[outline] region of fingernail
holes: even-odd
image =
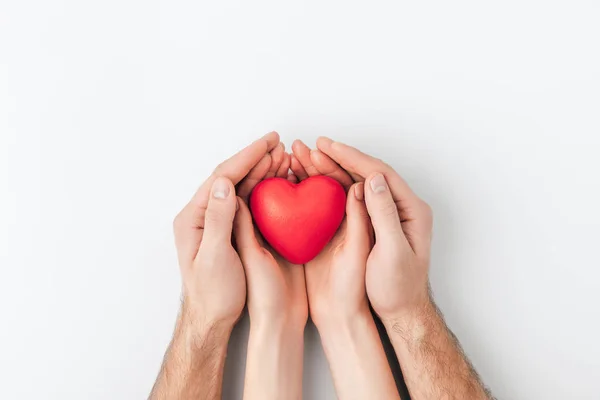
[[[360,201],[363,201],[364,197],[364,185],[363,183],[359,183],[355,186],[354,190],[355,198]]]
[[[213,184],[212,190],[213,194],[213,197],[219,199],[225,199],[229,196],[230,188],[227,182],[224,178],[217,178]]]
[[[379,173],[378,173],[371,179],[370,184],[371,188],[374,193],[381,193],[387,191],[388,187],[388,186],[383,175]]]

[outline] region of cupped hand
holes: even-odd
[[[338,165],[327,156],[318,150],[311,150],[298,139],[293,144],[292,149],[291,170],[301,180],[311,176],[320,175],[330,176],[342,184],[347,189],[346,217],[332,240],[317,257],[305,265],[306,284],[311,317],[319,329],[330,323],[338,323],[358,315],[365,315],[370,312],[365,287],[365,268],[371,245],[371,231],[368,214],[364,201],[364,183],[354,183],[353,179]]]
[[[248,310],[252,326],[267,326],[271,329],[283,328],[288,329],[303,330],[308,317],[308,309],[304,271],[301,265],[295,265],[285,260],[269,247],[252,223],[252,217],[246,203],[252,190],[257,183],[264,179],[275,177],[287,179],[293,182],[298,181],[293,174],[288,174],[291,159],[281,143],[266,157],[267,161],[257,164],[240,185],[238,193],[240,197],[239,204],[239,209],[234,222],[234,236],[237,250],[245,267],[248,295]]]
[[[279,145],[279,136],[275,131],[264,136],[219,165],[207,180],[203,183],[190,201],[181,211],[174,220],[174,232],[183,286],[182,292],[183,309],[192,324],[208,325],[221,324],[230,330],[241,314],[246,300],[246,285],[244,271],[240,259],[231,242],[233,221],[238,206],[234,187],[264,160]]]
[[[402,178],[388,165],[350,146],[324,138],[318,138],[317,148],[345,170],[356,180],[365,182],[365,201],[375,233],[375,244],[368,257],[366,273],[366,285],[367,293],[373,308],[384,322],[403,318],[430,305],[428,278],[433,219],[430,207],[413,192]]]

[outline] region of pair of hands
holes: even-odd
[[[413,193],[401,177],[388,165],[351,147],[327,138],[318,138],[317,149],[311,150],[300,141],[294,142],[291,155],[286,153],[277,133],[273,132],[258,140],[218,166],[174,221],[174,230],[183,283],[183,307],[193,325],[217,327],[230,332],[242,312],[247,299],[252,325],[304,329],[309,312],[320,332],[369,312],[369,301],[381,319],[392,324],[402,324],[412,313],[429,304],[428,273],[432,223],[431,209]],[[333,239],[317,257],[304,266],[292,265],[270,250],[255,230],[246,202],[254,186],[263,179],[276,176],[296,181],[315,175],[327,175],[339,181],[348,191],[345,220]]]

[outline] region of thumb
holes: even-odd
[[[235,217],[233,225],[236,248],[242,260],[244,265],[247,264],[243,261],[247,260],[248,255],[253,251],[260,249],[260,245],[256,237],[255,230],[250,212],[247,205],[240,199],[238,199],[239,209]]]
[[[352,185],[348,192],[346,208],[346,222],[347,220],[346,235],[347,239],[350,246],[358,248],[365,248],[367,252],[369,251],[371,238],[370,237],[370,226],[369,215],[364,200],[364,184],[363,182]]]
[[[365,201],[375,232],[376,240],[382,240],[382,238],[391,237],[395,238],[404,236],[401,225],[397,208],[385,178],[382,173],[376,173],[367,178],[365,185]]]
[[[232,226],[236,210],[237,199],[234,192],[234,188],[232,182],[226,178],[222,177],[217,177],[213,183],[210,196],[205,214],[203,241],[207,245],[216,245],[224,242],[231,243]]]

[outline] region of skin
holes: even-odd
[[[304,271],[302,266],[289,263],[273,252],[254,228],[250,212],[246,204],[240,198],[238,211],[234,223],[234,235],[238,252],[245,267],[248,291],[248,309],[250,320],[250,329],[244,390],[244,399],[251,400],[302,399],[302,381],[304,330],[308,316],[308,307]],[[295,181],[295,177],[288,174],[290,156],[284,152],[282,145],[272,152],[272,161],[269,169],[258,164],[247,177],[253,182],[275,176]]]
[[[149,399],[216,399],[221,397],[224,360],[230,334],[244,307],[247,292],[251,327],[244,398],[301,398],[303,332],[309,310],[319,331],[340,399],[399,398],[369,308],[369,301],[385,325],[404,372],[412,399],[491,399],[429,295],[428,274],[432,221],[431,210],[389,166],[348,146],[323,138],[319,139],[316,150],[310,150],[300,142],[294,143],[292,156],[286,154],[275,132],[260,139],[217,167],[174,221],[175,238],[182,278],[182,305],[173,337]],[[274,176],[285,177],[294,181],[318,174],[329,175],[348,189],[347,217],[336,236],[320,255],[303,268],[286,262],[273,253],[255,231],[245,202],[254,186],[263,179]],[[372,249],[371,221],[376,241]],[[235,234],[235,249],[232,245],[232,230]],[[295,175],[287,175],[290,166]]]
[[[311,152],[301,141],[295,141],[292,147],[291,169],[300,180],[317,175],[329,175],[343,184],[348,190],[345,220],[333,239],[317,257],[305,265],[306,283],[310,314],[319,332],[332,373],[337,394],[339,399],[394,399],[399,397],[369,305],[365,287],[366,264],[371,246],[370,222],[364,200],[364,183],[355,184],[351,177],[329,158],[315,151]]]
[[[270,154],[279,144],[279,135],[273,132],[264,136],[219,165],[174,220],[174,233],[182,281],[182,304],[172,341],[165,355],[163,364],[149,398],[153,400],[164,399],[221,399],[223,371],[227,345],[233,326],[239,318],[246,302],[246,281],[242,262],[231,241],[234,218],[239,205],[234,186],[242,181],[261,163],[266,164],[265,159],[269,160],[270,170]],[[246,179],[239,189],[244,190],[250,185]]]
[[[412,399],[488,399],[492,398],[464,354],[457,339],[446,325],[442,315],[430,295],[428,275],[433,221],[431,209],[424,201],[417,197],[402,178],[388,165],[351,147],[327,138],[318,138],[316,151],[311,154],[311,163],[315,168],[324,163],[323,158],[327,156],[331,171],[334,163],[346,170],[353,179],[364,182],[364,195],[367,208],[375,233],[375,243],[366,260],[366,292],[373,308],[384,324],[402,368],[405,380]],[[311,282],[307,268],[307,283]],[[311,298],[309,289],[309,303]]]

